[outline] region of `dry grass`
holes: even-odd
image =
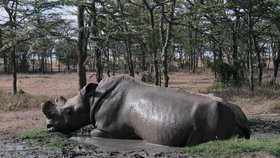
[[[4,93],[0,91],[0,101],[1,99],[0,106],[0,110],[3,111],[16,111],[20,110],[23,111],[28,110],[32,108],[38,108],[43,101],[47,99],[44,97],[35,97],[25,93],[21,93],[16,95],[14,95],[10,93]]]

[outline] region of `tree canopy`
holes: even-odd
[[[278,0],[168,0],[106,0],[52,1],[45,0],[41,1],[5,0],[0,2],[0,8],[3,13],[0,17],[0,56],[3,60],[4,69],[5,73],[13,73],[15,78],[17,72],[36,71],[36,62],[38,70],[43,73],[53,71],[52,58],[68,67],[78,64],[77,69],[79,76],[82,77],[79,84],[84,85],[86,81],[83,77],[86,71],[95,71],[97,81],[101,80],[105,71],[109,76],[119,71],[127,73],[132,77],[136,73],[141,75],[143,81],[152,82],[157,85],[168,86],[169,79],[168,75],[170,71],[189,71],[195,73],[199,67],[211,68],[216,77],[217,81],[230,86],[249,86],[253,92],[255,86],[261,85],[263,81],[263,71],[272,62],[274,71],[271,75],[271,84],[275,84],[280,60],[280,5]],[[78,18],[72,22],[66,19],[70,14]]]

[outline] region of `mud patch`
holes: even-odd
[[[53,133],[49,134],[49,137],[37,138],[29,138],[25,139],[17,138],[11,138],[0,141],[0,157],[10,158],[11,157],[30,157],[34,158],[57,157],[114,157],[118,158],[125,157],[134,157],[138,158],[155,157],[200,157],[184,153],[183,148],[179,148],[163,146],[151,144],[141,140],[121,140],[115,139],[93,138],[89,137],[93,126],[88,126],[70,135],[65,135],[57,133]],[[250,119],[250,125],[252,133],[252,137],[265,137],[280,134],[280,121],[272,121],[257,119]],[[47,147],[41,144],[51,137],[56,137],[71,140],[71,143],[62,147]],[[246,157],[253,157],[257,154],[251,153],[242,156]]]
[[[252,137],[260,137],[258,136],[265,137],[269,137],[275,135],[279,135],[280,133],[280,120],[264,120],[257,118],[255,119],[251,119],[250,121],[250,125]]]
[[[114,157],[118,158],[127,157],[135,157],[139,158],[150,157],[194,157],[180,151],[166,151],[164,150],[155,152],[151,152],[144,149],[135,149],[131,150],[132,148],[125,150],[116,151],[115,148],[109,148],[113,146],[105,148],[101,147],[97,147],[93,145],[84,143],[73,143],[69,145],[65,146],[61,148],[53,147],[47,147],[39,146],[37,142],[41,140],[31,139],[11,139],[13,140],[0,141],[0,157],[10,158],[11,157],[36,157],[40,158],[51,157]],[[106,140],[108,144],[110,142],[115,142],[110,140]],[[103,141],[100,138],[99,141]],[[121,145],[123,144],[119,144],[119,146]],[[131,144],[134,145],[136,144]]]

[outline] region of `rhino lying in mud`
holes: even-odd
[[[74,97],[68,100],[61,96],[55,100],[56,105],[49,101],[42,104],[42,110],[47,118],[47,127],[48,131],[56,131],[64,133],[69,133],[85,126],[91,124],[95,127],[91,134],[96,137],[100,137],[126,139],[142,139],[148,142],[158,144],[172,146],[188,146],[200,144],[211,140],[222,139],[227,139],[233,136],[244,137],[249,139],[250,135],[250,131],[247,118],[238,106],[224,101],[220,98],[208,95],[184,92],[180,90],[151,86],[128,77],[112,77],[102,81],[98,84],[91,83],[87,85]]]

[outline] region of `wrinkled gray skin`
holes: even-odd
[[[56,131],[64,133],[69,133],[91,123],[95,128],[92,132],[92,136],[125,139],[142,139],[152,143],[171,146],[188,146],[200,144],[211,140],[222,139],[227,139],[233,136],[244,137],[249,139],[250,135],[250,131],[247,118],[238,106],[224,101],[220,98],[209,95],[189,93],[174,89],[151,86],[135,80],[129,77],[112,77],[102,81],[98,85],[92,83],[87,85],[74,97],[68,100],[62,97],[55,99],[56,105],[49,101],[42,104],[42,110],[48,119],[46,128],[50,131]]]

